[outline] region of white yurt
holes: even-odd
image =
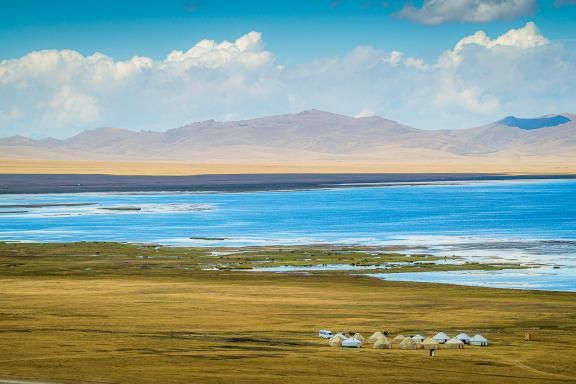
[[[383,333],[379,331],[378,331],[374,333],[368,338],[368,342],[374,343],[374,342],[383,337],[385,337]]]
[[[414,336],[412,336],[412,340],[417,343],[422,343],[425,339],[424,337],[418,334]]]
[[[481,335],[479,334],[477,334],[471,338],[470,339],[470,345],[479,346],[487,346],[489,343],[487,339]]]
[[[391,349],[392,347],[390,343],[386,337],[384,335],[383,337],[378,339],[374,342],[373,347],[375,349]]]
[[[443,344],[444,343],[450,339],[451,338],[447,336],[446,333],[442,332],[438,332],[437,334],[433,336],[433,339],[439,343],[439,344]]]
[[[463,349],[464,347],[464,342],[456,338],[450,338],[443,346],[443,348],[450,349]]]
[[[319,332],[319,336],[320,338],[329,339],[333,337],[334,336],[330,330],[320,330]]]
[[[329,340],[329,345],[334,347],[339,346],[341,346],[343,341],[347,338],[340,334],[337,334]]]
[[[459,333],[455,338],[461,341],[466,344],[469,344],[470,340],[470,337],[465,333]]]
[[[362,341],[359,340],[352,337],[351,337],[342,341],[341,346],[347,348],[360,348],[362,345]]]
[[[355,333],[352,337],[357,340],[358,340],[363,343],[365,340],[365,338],[359,333]]]

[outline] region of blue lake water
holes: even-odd
[[[526,272],[519,279],[534,282],[529,287],[535,289],[576,290],[576,281],[569,284],[576,265],[576,180],[472,182],[458,184],[415,185],[275,192],[225,193],[96,193],[74,194],[0,195],[0,205],[90,203],[95,205],[0,209],[0,241],[117,241],[158,243],[170,245],[225,246],[325,243],[383,245],[397,244],[440,255],[454,255],[480,261],[517,262],[533,265],[561,266],[536,279]],[[497,286],[476,276],[447,276],[455,282]],[[528,287],[513,282],[515,278],[503,274],[495,280],[512,281],[507,287],[516,288]],[[115,211],[102,208],[135,207],[141,211]],[[431,281],[440,281],[444,276],[418,274],[421,280],[428,276]],[[553,281],[568,277],[569,282],[555,285]],[[224,240],[205,240],[199,238],[224,238]],[[28,211],[20,213],[1,213],[9,211]],[[409,276],[396,278],[417,279]]]

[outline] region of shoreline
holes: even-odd
[[[450,257],[433,255],[424,250],[420,253],[406,252],[413,247],[391,246],[344,246],[331,244],[287,246],[205,247],[192,247],[166,246],[149,243],[100,242],[18,242],[2,241],[0,245],[3,254],[0,258],[0,278],[27,275],[33,270],[34,276],[53,277],[55,268],[61,270],[56,275],[60,276],[102,278],[133,273],[135,269],[145,269],[142,274],[163,275],[178,277],[182,274],[246,272],[276,275],[290,275],[367,277],[382,281],[451,285],[484,288],[553,292],[576,292],[569,289],[549,289],[526,286],[506,287],[454,282],[397,278],[413,274],[506,273],[538,270],[547,266],[526,265],[516,262],[501,262],[471,261],[466,258],[455,256]],[[32,254],[36,260],[42,260],[42,268],[21,257]],[[114,270],[126,265],[127,271]],[[18,269],[10,260],[21,263]],[[104,260],[106,265],[104,269],[99,270]],[[49,258],[57,257],[58,261]],[[78,269],[80,264],[84,269]]]
[[[281,173],[270,173],[268,174],[213,174],[182,176],[123,176],[99,174],[0,174],[0,195],[17,194],[31,194],[113,192],[172,193],[176,192],[203,193],[226,193],[276,191],[292,191],[326,189],[382,187],[435,185],[439,183],[449,183],[527,180],[576,180],[576,174],[507,175],[503,174],[477,173],[320,173],[313,174]]]

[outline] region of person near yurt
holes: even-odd
[[[421,343],[420,344],[426,339],[424,337],[418,334],[413,336],[412,335],[412,340],[417,343]]]
[[[448,349],[463,349],[464,347],[464,343],[460,340],[456,338],[452,338],[450,339],[444,343],[443,348]]]
[[[383,337],[385,337],[383,333],[379,331],[378,331],[374,333],[368,338],[368,342],[373,343],[379,339]]]
[[[436,340],[431,337],[427,337],[423,342],[422,345],[424,349],[432,350],[436,350],[439,349],[439,344]]]
[[[341,346],[343,341],[346,340],[346,337],[341,334],[338,334],[334,336],[329,340],[329,345],[333,347],[339,347]]]
[[[439,332],[433,336],[433,339],[440,344],[442,344],[449,340],[451,338],[447,336],[446,333],[442,332]]]
[[[341,346],[341,347],[346,348],[361,348],[363,342],[353,337],[350,337],[342,341]]]
[[[406,337],[399,345],[400,349],[409,350],[413,350],[418,349],[418,345],[410,337]]]
[[[461,341],[465,344],[469,344],[470,342],[470,337],[465,333],[459,333],[455,338],[460,340]]]
[[[375,341],[373,345],[373,348],[376,349],[391,349],[392,347],[391,343],[388,340],[385,336],[383,336]]]
[[[394,345],[399,345],[405,338],[406,337],[401,334],[400,334],[393,338],[391,344]]]
[[[470,339],[470,345],[479,346],[487,346],[489,343],[487,339],[481,335],[479,334],[477,334],[471,338]]]
[[[365,339],[360,333],[355,333],[352,337],[357,340],[358,340],[362,343],[364,343]]]

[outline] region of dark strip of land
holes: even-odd
[[[369,186],[374,183],[388,183],[392,185],[407,183],[454,182],[526,179],[549,179],[576,178],[576,175],[512,175],[469,173],[383,173],[379,174],[369,173],[360,173],[356,174],[227,174],[176,176],[143,176],[64,174],[0,174],[0,194],[39,193],[117,192],[143,191],[141,192],[171,191],[206,192],[206,191],[231,192],[308,189],[332,187]]]

